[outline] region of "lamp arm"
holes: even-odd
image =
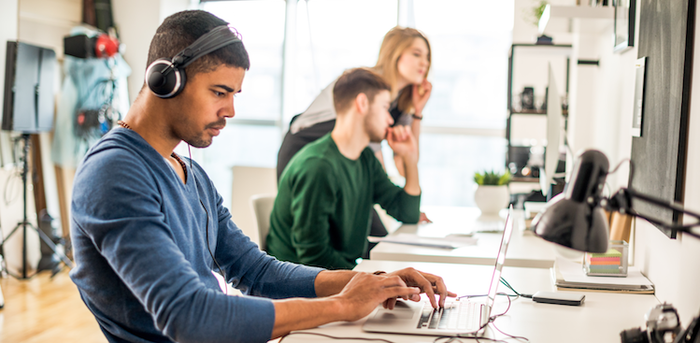
[[[700,234],[695,233],[689,229],[700,226],[700,214],[686,209],[678,203],[649,196],[627,188],[622,188],[617,192],[608,200],[604,206],[608,211],[612,210],[617,211],[623,214],[629,214],[646,220],[654,224],[670,229],[681,231],[695,237],[700,238]],[[632,204],[633,199],[641,200],[655,205],[662,208],[669,209],[691,216],[698,220],[697,222],[685,225],[674,223],[667,223],[655,218],[641,214],[634,210]]]

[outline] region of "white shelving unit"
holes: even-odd
[[[572,33],[600,33],[604,31],[609,27],[613,25],[614,13],[614,7],[610,6],[599,7],[581,6],[547,5],[540,19],[538,27],[540,34],[548,34],[565,32]]]

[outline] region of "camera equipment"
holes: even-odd
[[[666,343],[677,342],[676,338],[681,331],[680,320],[679,316],[676,310],[671,304],[664,303],[654,307],[645,315],[646,325],[646,331],[640,328],[636,328],[625,330],[620,333],[621,343]]]
[[[678,335],[674,343],[700,343],[700,317],[695,317],[691,322],[685,331]]]
[[[94,37],[89,37],[84,34],[72,36],[64,37],[64,50],[65,54],[79,58],[106,58],[113,57],[119,50],[119,41],[112,35],[102,33]]]

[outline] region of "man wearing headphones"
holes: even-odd
[[[376,275],[349,271],[332,271],[281,262],[263,253],[234,224],[213,184],[198,164],[172,152],[182,140],[193,147],[206,148],[234,114],[233,95],[240,92],[245,72],[249,67],[248,55],[238,36],[220,19],[204,11],[184,11],[168,17],[158,29],[150,45],[146,82],[120,127],[112,130],[89,151],[76,174],[71,207],[71,235],[77,267],[70,272],[88,308],[95,316],[103,332],[110,342],[263,342],[295,330],[309,328],[335,321],[353,321],[366,316],[380,303],[392,308],[398,296],[417,301],[420,293],[426,293],[434,307],[444,304],[445,297],[451,296],[440,277],[409,269]],[[211,271],[219,270],[229,282],[246,296],[226,296]]]

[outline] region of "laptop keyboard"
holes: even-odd
[[[433,309],[430,303],[425,302],[417,328],[420,329],[446,329],[469,330],[477,330],[479,327],[479,321],[481,313],[482,304],[468,301],[457,301],[446,305],[444,308]]]

